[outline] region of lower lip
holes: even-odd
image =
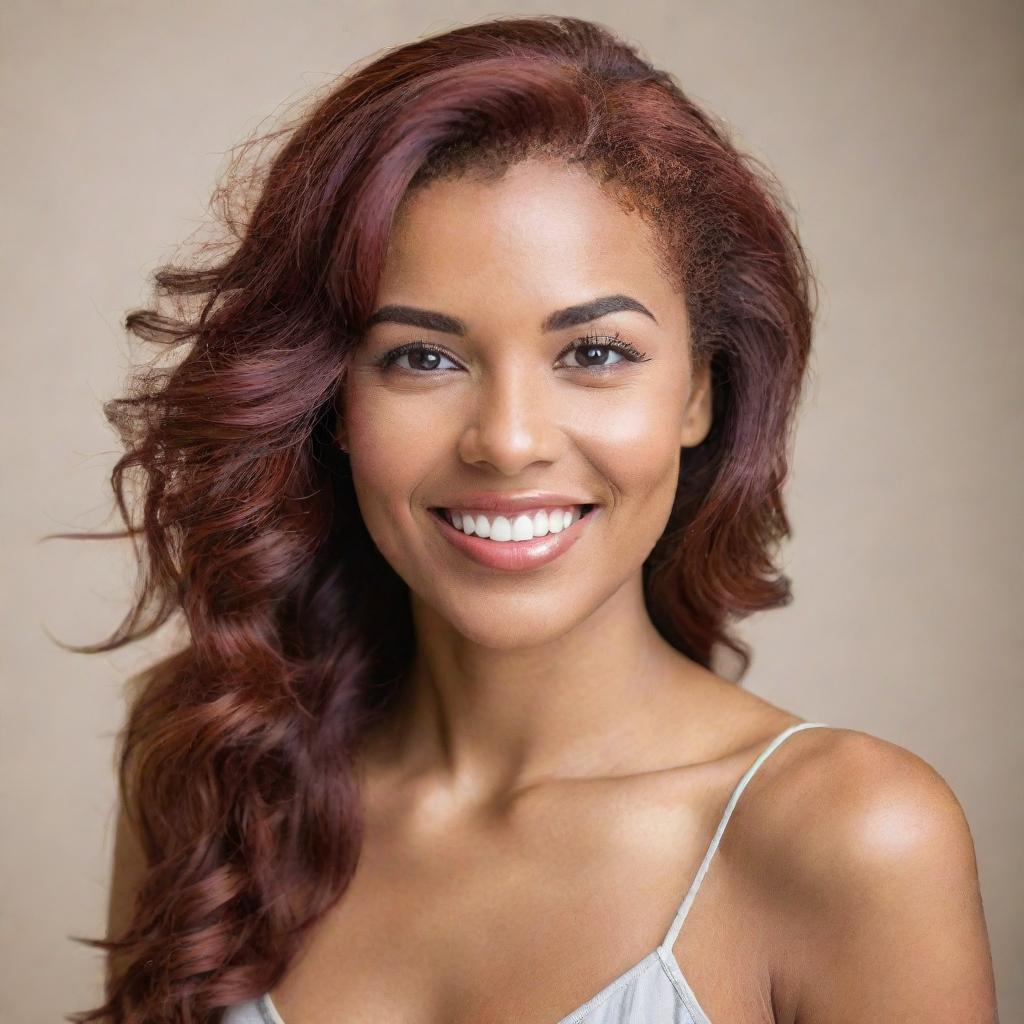
[[[460,552],[479,564],[489,568],[508,571],[521,571],[540,567],[553,561],[573,546],[581,537],[600,510],[600,506],[592,506],[591,511],[558,533],[524,541],[497,542],[474,535],[469,535],[456,528],[439,512],[429,511],[429,515],[437,524],[443,536]]]

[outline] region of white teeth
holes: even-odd
[[[503,515],[488,516],[480,513],[462,513],[456,510],[444,510],[443,514],[455,527],[468,535],[474,535],[497,542],[522,541],[560,532],[582,518],[582,505],[568,508],[542,509],[532,513],[520,514],[511,518]]]

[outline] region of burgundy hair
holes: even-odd
[[[118,778],[124,808],[147,861],[128,928],[110,939],[75,939],[107,951],[106,1002],[66,1020],[150,1024],[217,1021],[223,1007],[264,992],[280,980],[306,931],[342,895],[355,868],[363,828],[353,769],[357,741],[397,694],[415,648],[406,586],[376,549],[359,515],[346,455],[335,444],[336,395],[373,303],[392,222],[405,195],[435,179],[473,171],[496,175],[519,159],[540,156],[581,163],[620,201],[654,225],[664,270],[685,294],[695,358],[711,360],[715,420],[703,444],[682,450],[676,500],[667,527],[642,568],[648,610],[660,633],[688,658],[708,667],[716,643],[734,650],[746,673],[750,651],[727,631],[728,620],[790,602],[789,581],[774,564],[775,546],[791,533],[780,491],[787,474],[787,446],[809,354],[815,287],[786,203],[771,174],[732,144],[724,127],[685,96],[676,81],[603,26],[574,18],[549,16],[489,20],[396,47],[342,78],[286,129],[251,141],[281,140],[242,219],[231,213],[221,188],[221,217],[234,235],[226,252],[190,267],[174,262],[156,271],[154,306],[127,314],[126,330],[181,357],[135,370],[126,394],[103,407],[126,447],[110,479],[126,529],[93,536],[132,538],[140,566],[137,601],[107,641],[73,650],[105,652],[151,634],[180,609],[189,642],[144,672],[119,739]],[[138,482],[137,523],[126,492]]]

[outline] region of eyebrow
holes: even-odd
[[[541,324],[541,331],[548,332],[571,328],[591,321],[614,312],[633,311],[644,314],[657,324],[656,318],[646,307],[634,298],[623,294],[616,294],[598,298],[558,310],[548,315]],[[367,330],[376,323],[391,322],[461,336],[469,332],[466,325],[457,318],[437,312],[406,305],[390,304],[381,307],[371,315],[366,324]]]

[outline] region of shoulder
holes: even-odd
[[[924,1007],[965,1008],[964,1020],[985,1020],[976,1013],[992,998],[991,962],[981,903],[973,839],[963,808],[947,781],[927,761],[901,746],[855,729],[810,729],[782,745],[791,748],[749,814],[743,830],[747,855],[757,858],[762,879],[769,881],[768,912],[783,941],[775,952],[790,998],[804,1007],[803,1021],[825,1020],[836,1000],[856,999],[863,1008],[888,1019],[924,1020]]]
[[[769,832],[782,831],[801,840],[788,845],[788,867],[809,882],[819,879],[826,865],[846,867],[846,871],[838,880],[855,881],[848,875],[888,864],[925,867],[927,860],[959,862],[973,867],[973,843],[965,814],[954,792],[938,771],[921,757],[899,745],[857,730],[830,728],[813,730],[811,735],[790,738],[784,773],[772,787],[771,799],[758,801]]]

